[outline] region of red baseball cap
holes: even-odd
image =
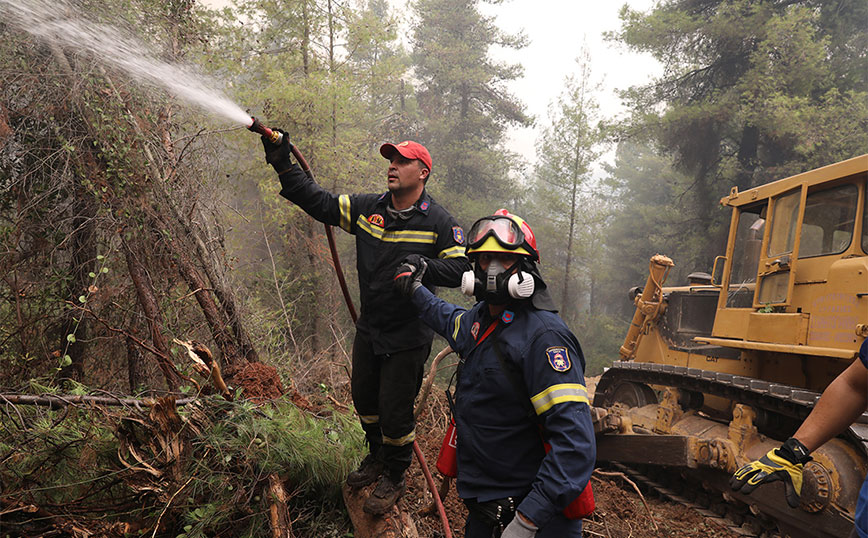
[[[381,155],[387,159],[391,159],[395,152],[397,152],[407,159],[417,159],[422,161],[430,171],[432,168],[432,161],[429,151],[422,145],[413,141],[404,141],[397,144],[385,143],[380,148]]]

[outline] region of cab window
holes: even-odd
[[[852,241],[854,231],[858,197],[858,190],[855,184],[847,184],[835,188],[807,194],[805,210],[800,241],[799,258],[843,253],[849,247]]]
[[[733,253],[733,259],[727,297],[726,306],[730,308],[751,308],[759,262],[767,208],[767,203],[740,209]]]
[[[795,241],[795,232],[798,219],[800,196],[800,191],[796,190],[788,194],[781,196],[775,200],[773,210],[773,218],[770,237],[766,254],[770,257],[792,252]]]
[[[868,182],[866,182],[865,197],[865,201],[863,204],[864,208],[863,209],[862,238],[862,249],[864,253],[868,253]]]

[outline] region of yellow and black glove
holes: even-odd
[[[785,483],[786,491],[786,498],[789,505],[794,508],[798,507],[802,484],[804,464],[812,459],[806,447],[795,438],[790,438],[779,448],[770,450],[767,454],[759,459],[743,466],[734,473],[730,480],[730,485],[733,490],[749,494],[758,486],[765,483],[781,480]]]

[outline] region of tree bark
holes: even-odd
[[[401,500],[386,514],[380,517],[369,515],[363,511],[364,502],[373,490],[375,486],[370,486],[357,490],[353,490],[344,484],[343,489],[343,498],[353,525],[355,538],[418,538],[419,534],[412,517],[401,506]]]
[[[127,337],[125,340],[127,352],[127,371],[129,387],[129,393],[134,394],[137,387],[141,385],[142,381],[141,368],[142,355],[141,351],[132,338]]]
[[[200,275],[189,256],[183,249],[179,241],[166,241],[167,246],[178,264],[179,273],[187,284],[199,305],[211,331],[212,336],[222,355],[225,364],[235,367],[243,366],[247,361],[230,335],[227,331],[227,325],[222,316],[219,308],[209,291],[210,287]],[[165,225],[161,218],[155,215],[155,224],[159,226]]]
[[[68,272],[72,277],[67,290],[68,300],[74,304],[80,304],[79,297],[88,295],[88,289],[93,280],[89,275],[96,271],[96,233],[93,221],[95,214],[89,193],[76,181],[72,191],[73,196],[70,241],[71,256],[70,256]],[[79,381],[83,379],[84,371],[83,361],[88,337],[89,322],[75,308],[69,307],[66,313],[66,321],[63,325],[63,332],[60,336],[61,342],[65,343],[66,354],[71,358],[71,363],[60,370],[60,377]],[[85,172],[89,173],[94,167],[89,152],[85,152],[84,162],[89,165]],[[70,343],[67,339],[69,334],[74,334],[76,340]]]
[[[759,129],[755,126],[749,125],[745,125],[743,129],[738,153],[739,169],[737,177],[737,184],[740,190],[748,190],[752,185],[753,173],[757,165],[757,161],[759,137]]]
[[[269,519],[271,526],[271,534],[272,538],[293,538],[292,523],[287,504],[288,496],[279,475],[273,473],[268,476],[268,488],[271,502],[269,508]]]
[[[136,289],[138,301],[146,318],[154,347],[160,354],[157,358],[158,364],[164,376],[169,391],[177,391],[180,382],[170,358],[167,337],[162,333],[163,319],[151,282],[145,269],[135,255],[126,241],[122,239],[122,248],[124,252],[129,274]]]

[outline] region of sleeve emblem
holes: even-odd
[[[549,363],[554,370],[558,372],[565,372],[570,369],[571,363],[567,348],[560,346],[546,348],[546,352],[547,358]]]
[[[463,229],[459,226],[453,226],[452,228],[453,234],[453,238],[457,244],[464,244],[464,234]]]
[[[384,219],[382,215],[378,214],[373,214],[368,217],[368,222],[373,225],[383,228],[384,226]]]
[[[476,340],[479,332],[480,327],[480,323],[478,322],[474,322],[470,328],[470,332],[474,340]]]

